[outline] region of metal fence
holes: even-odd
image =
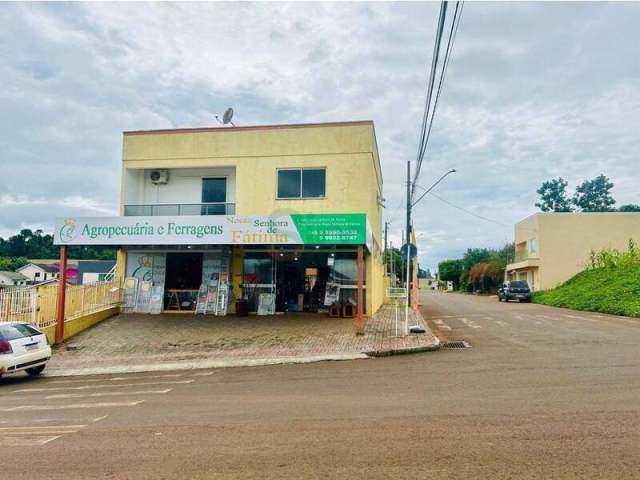
[[[20,321],[32,324],[42,328],[56,324],[56,317],[58,284],[54,284],[26,287],[16,287],[0,290],[0,323]],[[81,316],[107,309],[120,304],[121,300],[121,290],[115,281],[104,281],[85,285],[67,286],[65,306],[65,321],[69,321]]]
[[[403,288],[389,287],[387,291],[387,296],[392,304],[394,305],[395,311],[395,336],[404,336],[408,335],[408,311],[405,312],[404,320],[401,320],[399,314],[399,307],[407,305],[407,289]]]

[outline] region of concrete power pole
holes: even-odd
[[[409,321],[410,288],[410,275],[411,267],[410,269],[411,247],[411,213],[412,206],[411,183],[411,165],[410,161],[407,161],[407,187],[406,220],[406,227],[405,242],[403,246],[406,250],[406,291],[405,314],[405,318],[403,330],[403,336],[408,335]]]
[[[411,170],[411,165],[410,161],[407,161],[407,188],[406,197],[407,195],[406,204],[406,229],[404,247],[406,246],[406,284],[407,292],[408,292],[410,281],[410,257],[411,253],[410,249],[411,241],[411,213],[412,209],[411,198],[411,180],[410,176]],[[407,305],[410,303],[409,295],[407,295]]]

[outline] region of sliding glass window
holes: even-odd
[[[286,169],[278,170],[277,198],[282,199],[313,198],[324,198],[326,194],[326,171],[323,167],[316,169]]]

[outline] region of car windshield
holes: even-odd
[[[23,324],[17,324],[13,325],[9,324],[0,325],[0,340],[6,340],[8,341],[31,336],[39,335],[42,334],[30,326]]]
[[[520,281],[514,281],[510,283],[510,287],[515,288],[528,288],[528,286],[526,282]]]

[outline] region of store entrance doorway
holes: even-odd
[[[324,307],[324,300],[325,290],[330,271],[327,262],[327,254],[303,253],[290,252],[276,256],[276,283],[277,287],[276,304],[276,311],[299,312],[316,312]]]
[[[203,254],[200,252],[168,252],[166,257],[165,298],[165,310],[195,310],[197,296],[202,280]]]

